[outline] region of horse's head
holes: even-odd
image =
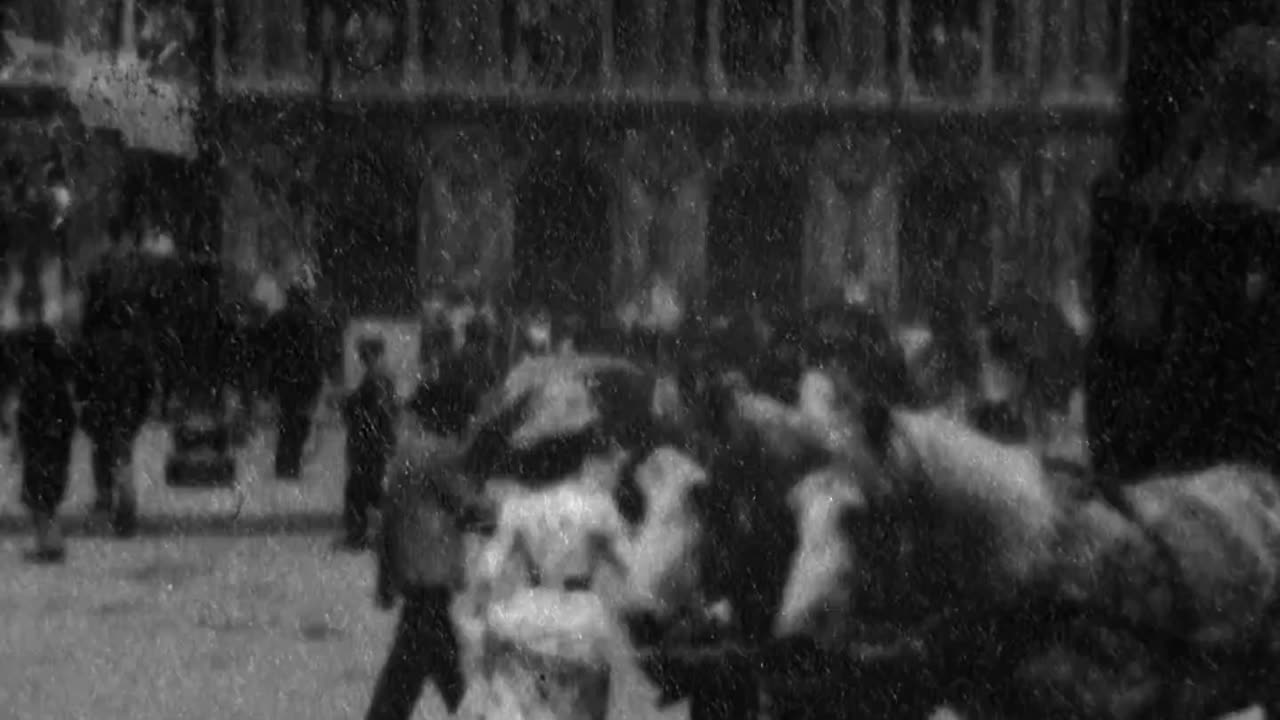
[[[749,643],[765,643],[781,634],[808,632],[838,617],[834,602],[848,595],[857,564],[847,531],[867,509],[868,499],[855,476],[870,487],[870,479],[883,475],[883,464],[872,462],[858,414],[870,400],[888,394],[884,388],[858,393],[845,372],[812,368],[802,370],[797,386],[785,394],[799,399],[795,404],[753,389],[745,376],[728,365],[702,365],[683,352],[680,372],[682,395],[693,399],[695,436],[708,444],[696,456],[705,458],[698,482],[686,484],[673,506],[691,529],[681,549],[703,605],[727,609],[730,628],[709,624],[718,631],[730,630]],[[635,606],[623,616],[635,639],[652,641],[670,631],[679,614]],[[865,469],[859,474],[852,471],[860,463]]]
[[[836,433],[829,414],[811,413],[745,387],[723,384],[716,389],[719,410],[710,424],[705,417],[700,432],[709,436],[707,449],[698,455],[707,459],[695,483],[686,483],[672,506],[690,530],[681,549],[700,605],[682,607],[702,612],[700,629],[718,634],[729,632],[750,643],[768,642],[783,604],[790,572],[798,554],[821,543],[821,531],[813,528],[839,516],[852,495],[841,494],[821,509],[813,497],[829,488],[852,487],[838,480],[843,469],[832,459]],[[679,621],[690,618],[653,608],[635,607],[623,616],[635,639],[649,643],[670,635]],[[713,607],[727,612],[707,613]]]

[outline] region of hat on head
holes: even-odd
[[[362,362],[369,362],[382,356],[385,352],[385,339],[376,335],[372,335],[361,338],[357,343],[357,355]]]

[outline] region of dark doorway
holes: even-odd
[[[977,381],[980,359],[973,341],[975,325],[990,299],[991,258],[985,236],[986,210],[982,187],[959,161],[939,161],[920,170],[904,187],[899,238],[899,304],[896,320],[910,324],[920,323],[929,328],[939,355],[939,373],[944,386],[959,383],[968,386]]]
[[[899,319],[910,322],[946,323],[979,311],[986,302],[991,280],[991,253],[985,234],[987,218],[986,199],[979,181],[948,163],[921,170],[906,186],[903,197],[899,238]]]
[[[322,274],[332,290],[333,299],[341,303],[352,315],[375,316],[403,316],[415,313],[418,296],[415,195],[404,169],[373,155],[360,155],[340,161],[331,175],[339,184],[329,189],[329,211],[318,247]]]
[[[801,299],[803,197],[797,175],[786,168],[775,158],[765,157],[745,161],[727,169],[718,182],[711,201],[707,242],[708,301],[712,310],[733,312],[762,301],[767,306],[798,307]]]
[[[514,256],[515,280],[512,290],[515,302],[522,305],[532,302],[545,303],[555,312],[595,312],[603,308],[609,291],[612,258],[608,219],[608,193],[602,177],[586,158],[578,153],[557,148],[536,158],[520,182],[516,196]]]

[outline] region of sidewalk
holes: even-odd
[[[66,566],[46,567],[23,564],[17,538],[0,538],[0,569],[7,578],[0,600],[0,677],[4,677],[0,717],[18,720],[77,720],[81,718],[159,720],[176,718],[345,720],[362,715],[391,639],[395,614],[376,611],[372,598],[374,560],[368,555],[333,554],[324,538],[288,537],[281,538],[167,537],[120,543],[74,542]],[[440,717],[438,699],[428,692],[415,718]]]
[[[331,552],[327,538],[169,536],[122,542],[72,542],[66,566],[32,566],[21,561],[21,538],[0,538],[0,573],[7,579],[0,603],[0,720],[169,720],[192,717],[222,720],[349,720],[362,716],[391,642],[396,614],[377,610],[373,603],[374,563],[372,556]],[[618,667],[610,720],[679,720],[687,715],[681,705],[659,712],[651,706],[656,692],[632,665]],[[428,689],[419,704],[414,720],[445,718],[438,696]],[[484,683],[476,683],[472,702],[483,708]]]
[[[281,481],[273,478],[274,429],[264,428],[244,447],[237,450],[238,482],[234,488],[197,489],[171,488],[165,482],[164,467],[171,445],[169,427],[153,422],[145,428],[136,445],[135,465],[142,535],[187,532],[210,534],[308,533],[337,532],[345,478],[344,431],[338,423],[317,423],[314,450],[305,460],[301,481]],[[90,443],[80,434],[74,444],[71,484],[62,511],[69,534],[110,534],[104,523],[86,517],[94,497],[90,464]],[[0,440],[0,535],[28,532],[28,519],[20,501],[20,466],[13,461],[12,437]]]

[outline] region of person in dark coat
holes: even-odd
[[[17,436],[23,455],[21,501],[32,515],[36,539],[35,547],[29,558],[37,562],[61,562],[65,557],[65,548],[56,517],[57,510],[64,499],[69,480],[72,442],[76,423],[76,415],[71,392],[74,370],[70,353],[55,330],[46,323],[40,322],[19,331],[15,339],[20,359],[19,402],[17,417]]]
[[[452,332],[446,328],[439,329],[439,334],[429,340],[424,349],[434,354],[424,358],[426,367],[422,380],[406,406],[425,429],[438,435],[456,436],[464,431],[482,395],[496,380],[497,369],[489,351],[489,331],[483,320],[473,319],[466,328],[466,340],[462,349],[456,352],[452,348]]]
[[[322,357],[321,319],[310,303],[309,294],[305,288],[296,285],[287,289],[286,307],[270,318],[264,326],[262,336],[271,350],[269,361],[269,388],[278,402],[278,434],[275,464],[276,475],[282,479],[298,479],[301,472],[303,448],[310,433],[314,412],[323,386],[324,372]]]
[[[360,340],[357,351],[365,373],[358,387],[343,403],[343,416],[347,431],[346,449],[348,476],[344,496],[344,546],[349,549],[363,549],[367,547],[370,533],[370,513],[378,508],[381,502],[383,482],[387,464],[395,445],[395,391],[393,383],[384,366],[385,343],[379,336]]]
[[[0,435],[9,435],[12,431],[11,419],[7,412],[10,402],[17,394],[20,371],[18,349],[15,340],[17,336],[15,332],[0,332]]]
[[[85,301],[85,308],[82,320],[82,335],[90,335],[111,316],[119,316],[111,306],[127,302],[127,298],[119,290],[119,274],[130,270],[127,265],[132,250],[124,240],[124,230],[122,221],[118,218],[113,218],[109,224],[109,245],[107,251],[97,259],[86,276]]]
[[[113,530],[121,537],[131,536],[136,530],[137,514],[132,482],[119,474],[127,467],[137,438],[147,418],[156,383],[155,373],[148,348],[133,329],[122,308],[117,307],[100,319],[92,334],[85,339],[77,353],[76,393],[82,404],[81,425],[92,443],[92,468],[95,491],[94,512],[110,513]]]
[[[434,683],[449,713],[456,713],[466,692],[466,678],[460,665],[460,644],[450,611],[455,596],[465,584],[465,534],[493,524],[497,511],[483,493],[483,488],[461,469],[466,465],[450,455],[448,446],[426,432],[406,435],[389,467],[387,494],[384,504],[385,521],[378,546],[377,601],[380,607],[391,610],[397,597],[403,599],[393,645],[375,686],[365,720],[409,720],[428,681]]]

